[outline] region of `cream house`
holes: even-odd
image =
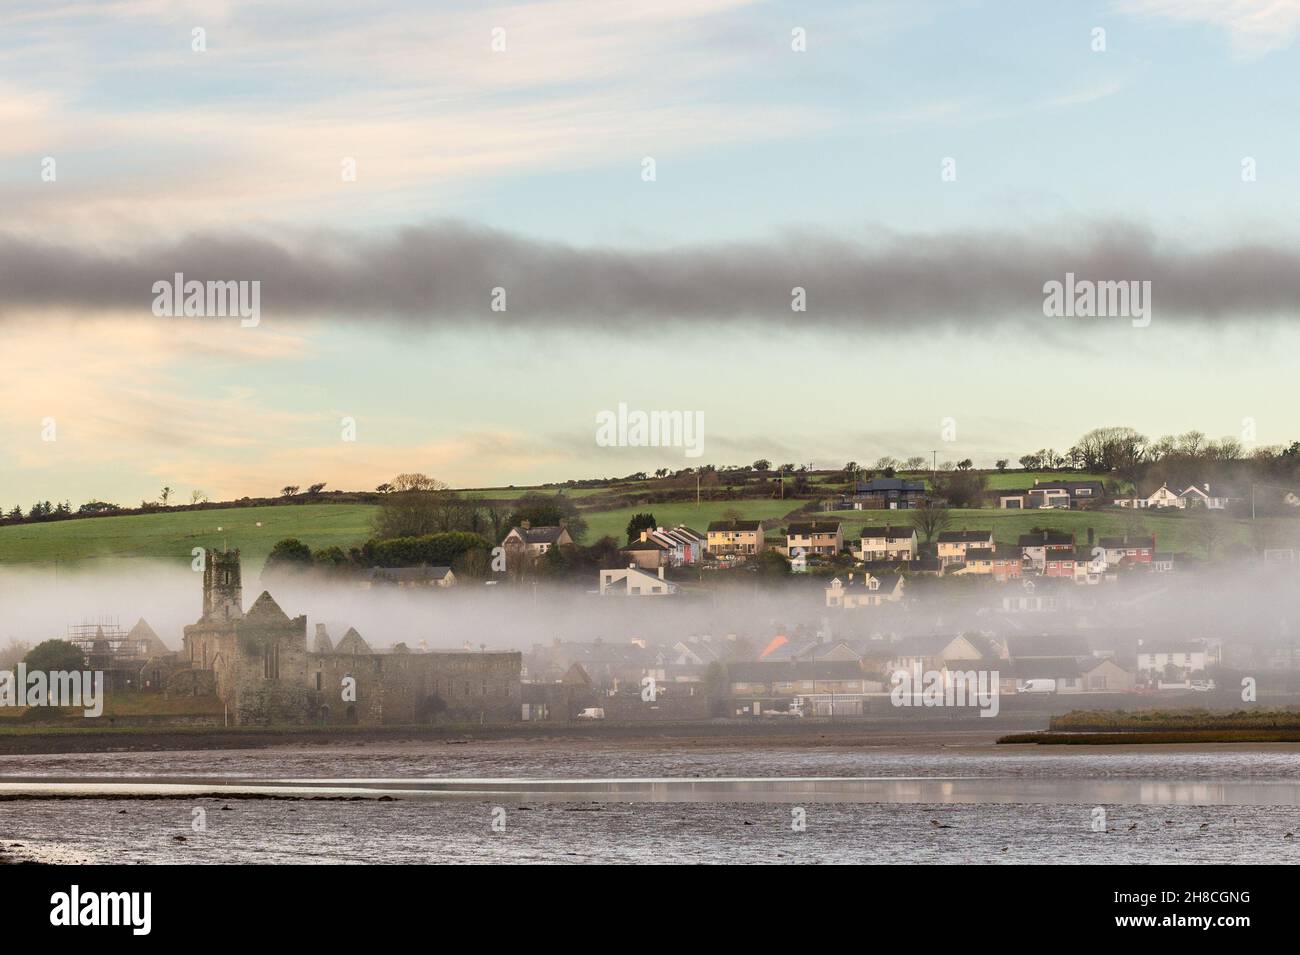
[[[917,535],[915,529],[887,526],[867,526],[862,528],[859,546],[853,553],[855,558],[862,561],[887,560],[912,560],[917,556],[918,548]]]
[[[937,544],[937,553],[942,566],[955,563],[964,562],[968,548],[987,549],[994,549],[994,536],[991,530],[963,530],[959,531],[946,531],[939,534]]]

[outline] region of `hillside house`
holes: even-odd
[[[937,555],[942,565],[946,567],[951,564],[965,562],[966,553],[969,548],[984,549],[991,549],[995,546],[993,532],[989,530],[942,531],[937,537]]]
[[[713,556],[737,556],[752,557],[761,553],[764,546],[764,534],[761,521],[739,520],[724,520],[710,523],[707,529],[707,553]]]
[[[858,547],[853,553],[854,557],[862,561],[910,561],[917,557],[918,549],[918,541],[915,529],[895,527],[888,526],[863,526]]]

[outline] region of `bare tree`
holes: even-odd
[[[946,508],[934,506],[926,503],[911,510],[910,519],[913,527],[923,535],[926,543],[930,543],[935,535],[947,528],[951,522],[951,515]]]

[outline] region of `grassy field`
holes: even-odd
[[[150,558],[189,562],[193,547],[238,547],[251,566],[259,566],[277,540],[295,536],[313,548],[335,545],[346,547],[359,544],[370,536],[374,505],[350,504],[309,504],[204,510],[110,517],[0,527],[0,564]]]
[[[116,559],[149,558],[188,563],[193,547],[239,547],[252,570],[259,567],[276,541],[294,536],[315,549],[332,545],[354,547],[370,537],[375,505],[322,503],[170,512],[0,527],[0,564],[93,562],[107,564]],[[632,484],[608,490],[588,489],[571,492],[588,523],[587,544],[607,534],[623,543],[627,522],[637,512],[650,511],[662,526],[684,523],[701,532],[733,509],[748,519],[780,520],[806,503],[796,499],[687,502],[598,509],[602,494],[610,498],[638,487]],[[1090,527],[1097,536],[1121,536],[1136,515],[1116,510],[1094,511],[951,510],[950,530],[991,528],[1000,543],[1011,543],[1038,526],[1073,532],[1082,547]],[[1142,512],[1136,516],[1141,527],[1156,536],[1158,549],[1201,556],[1204,549],[1197,533],[1197,516],[1181,512]],[[806,519],[841,519],[847,540],[858,537],[864,524],[907,523],[906,511],[859,511],[809,512]],[[1222,529],[1219,554],[1241,546],[1256,548],[1256,527],[1247,519],[1214,518]],[[1276,518],[1254,522],[1269,529],[1269,547],[1287,547],[1300,545],[1300,521]],[[1024,486],[1060,475],[1042,473],[989,474],[990,483]],[[474,496],[507,498],[521,495],[529,489],[475,489]]]
[[[1122,537],[1133,515],[1113,510],[1097,511],[1040,510],[1034,511],[987,509],[952,509],[949,530],[992,529],[997,543],[1015,544],[1020,535],[1029,533],[1035,528],[1049,528],[1074,533],[1078,546],[1086,545],[1088,528],[1093,528],[1096,537]],[[1157,550],[1188,553],[1194,556],[1204,556],[1196,534],[1197,518],[1191,514],[1179,513],[1165,515],[1147,511],[1140,514],[1138,523],[1147,533],[1155,535]],[[845,538],[859,537],[862,525],[901,524],[908,523],[907,512],[894,511],[837,511],[817,515],[837,518],[844,522]],[[1254,545],[1250,520],[1215,517],[1222,529],[1222,537],[1218,544],[1219,551],[1234,545]],[[1271,526],[1271,546],[1292,546],[1300,527],[1296,521],[1283,518],[1262,518],[1254,523]]]
[[[1110,479],[1108,475],[1072,472],[1068,473],[1041,471],[1030,472],[1024,471],[1013,471],[1001,472],[991,471],[986,473],[987,489],[992,490],[1025,489],[1033,487],[1035,481],[1044,482],[1065,480],[1076,481],[1096,480],[1105,482]]]

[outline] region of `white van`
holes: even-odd
[[[1055,693],[1057,690],[1057,684],[1055,679],[1043,679],[1034,679],[1026,680],[1019,690],[1020,693]]]
[[[601,720],[605,719],[605,713],[603,708],[595,707],[584,708],[577,716],[577,719],[586,720]]]

